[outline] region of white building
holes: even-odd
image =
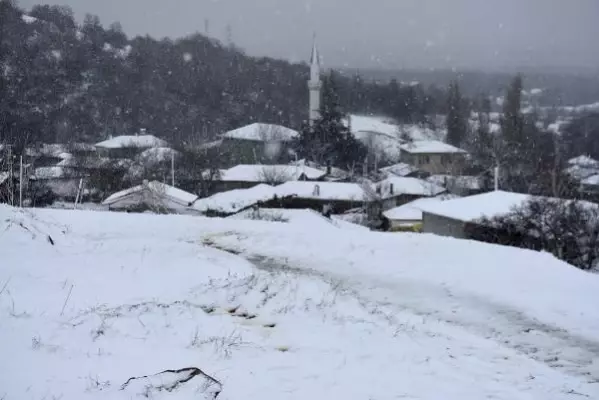
[[[311,127],[314,123],[319,117],[320,111],[321,95],[322,83],[320,75],[321,68],[320,67],[320,62],[318,50],[316,45],[316,41],[314,38],[310,64],[310,78],[308,82],[309,96],[309,121]]]

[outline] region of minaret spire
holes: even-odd
[[[320,75],[321,71],[320,64],[320,58],[317,46],[316,37],[316,33],[314,33],[312,50],[310,64],[310,78],[308,82],[308,87],[310,94],[309,99],[309,120],[310,126],[313,126],[315,120],[319,118],[320,109],[321,93],[322,84]]]

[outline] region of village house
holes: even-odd
[[[226,170],[221,170],[219,174],[213,178],[212,187],[212,193],[220,192],[237,189],[246,189],[261,184],[277,185],[289,181],[316,181],[323,180],[326,175],[326,171],[322,171],[317,169],[306,166],[282,165],[268,165],[256,164],[250,165],[242,164]]]
[[[441,174],[460,175],[465,168],[467,159],[467,153],[463,150],[442,142],[433,140],[423,140],[419,141],[411,141],[401,146],[401,161],[414,166],[423,171],[433,174]]]
[[[298,209],[310,209],[327,214],[339,214],[352,209],[367,206],[374,200],[367,190],[360,183],[332,182],[319,182],[291,181],[275,187],[276,198],[265,204],[264,207]]]
[[[167,142],[152,135],[146,134],[146,132],[143,128],[139,134],[133,135],[123,135],[114,137],[98,143],[95,146],[100,156],[114,158],[125,158],[132,159],[145,150],[158,147],[169,147]]]
[[[229,162],[254,164],[259,163],[271,164],[278,163],[288,163],[292,158],[292,141],[296,139],[299,135],[297,131],[280,125],[261,123],[254,123],[222,134],[219,142],[215,142],[214,146],[218,148],[220,152],[226,154]]]

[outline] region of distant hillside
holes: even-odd
[[[359,70],[348,68],[341,69],[345,75],[350,76],[358,72],[366,79],[385,83],[393,79],[403,82],[419,82],[425,86],[434,85],[445,87],[452,81],[457,79],[466,95],[471,96],[486,94],[497,96],[504,94],[505,88],[516,73],[472,71],[431,70],[405,70],[363,69]],[[574,72],[555,70],[548,72],[542,72],[530,69],[522,69],[525,87],[529,89],[538,88],[544,89],[544,93],[540,100],[542,105],[551,106],[569,106],[592,103],[599,101],[599,71],[595,72],[587,71]]]

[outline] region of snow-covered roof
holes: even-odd
[[[103,201],[102,204],[109,206],[134,194],[146,191],[155,196],[161,198],[165,198],[176,203],[186,206],[198,198],[196,195],[166,184],[156,181],[152,181],[150,182],[145,182],[139,185],[133,187],[113,194]]]
[[[492,218],[510,213],[515,208],[521,206],[533,197],[525,194],[502,191],[493,191],[486,193],[480,194],[447,201],[430,203],[419,206],[422,211],[441,216],[466,222],[474,221],[484,217]]]
[[[292,129],[280,125],[260,123],[255,123],[227,132],[222,135],[223,138],[231,139],[255,141],[290,141],[299,136],[298,132]]]
[[[483,188],[483,183],[481,177],[477,176],[456,176],[441,174],[429,176],[426,180],[435,184],[446,187],[451,186],[464,189],[475,190],[479,190]]]
[[[422,210],[420,207],[425,205],[457,198],[457,196],[449,195],[441,195],[436,197],[422,198],[413,201],[394,208],[384,212],[383,215],[390,220],[403,221],[422,221]]]
[[[393,197],[403,195],[426,196],[435,196],[446,191],[446,189],[434,183],[412,177],[404,177],[392,176],[376,184],[378,194],[384,198]]]
[[[313,168],[305,166],[275,165],[267,165],[255,164],[251,165],[241,164],[221,172],[220,181],[250,182],[281,182],[297,180],[304,176],[308,179],[318,179],[326,175],[326,172]]]
[[[305,199],[310,199],[338,201],[365,201],[369,197],[359,183],[332,182],[319,182],[291,181],[275,187],[276,192],[279,197],[283,197],[292,196]]]
[[[7,172],[0,172],[0,184],[4,183],[9,178],[10,174]]]
[[[569,159],[568,162],[569,165],[574,165],[582,167],[599,167],[599,161],[596,160],[587,155],[580,155],[580,156]]]
[[[349,121],[352,133],[367,132],[382,134],[394,137],[398,137],[399,130],[398,129],[398,125],[393,122],[389,118],[372,116],[354,115],[349,115]],[[348,125],[348,120],[344,120],[345,124]]]
[[[172,148],[166,147],[156,147],[145,150],[137,156],[138,161],[143,162],[159,162],[170,161],[173,156],[177,157],[180,153]]]
[[[36,22],[38,19],[34,17],[24,14],[22,14],[21,17],[24,22],[28,24],[30,24]]]
[[[412,165],[405,163],[398,163],[393,165],[382,168],[380,168],[380,171],[387,174],[390,174],[401,177],[404,177],[410,174],[418,171],[418,168]]]
[[[249,189],[239,189],[218,193],[210,197],[196,200],[191,207],[194,209],[203,213],[211,212],[215,212],[223,214],[231,214],[236,213],[255,204],[273,199],[276,194],[275,188],[269,185],[261,184]]]
[[[581,180],[589,177],[596,174],[599,174],[599,166],[594,166],[596,167],[588,166],[572,165],[565,169],[565,171],[567,174],[576,179]]]
[[[100,142],[94,146],[107,149],[128,148],[140,148],[167,147],[168,143],[164,140],[160,139],[153,135],[122,135]]]
[[[583,185],[592,186],[599,186],[599,174],[594,174],[582,180],[581,182]]]
[[[443,142],[435,140],[418,140],[402,145],[401,148],[402,150],[413,154],[425,154],[432,153],[430,154],[447,153],[458,153],[462,154],[467,153],[463,150]]]
[[[37,179],[56,179],[65,178],[69,177],[69,171],[61,166],[51,166],[49,167],[43,167],[35,168],[34,173],[34,177]]]

